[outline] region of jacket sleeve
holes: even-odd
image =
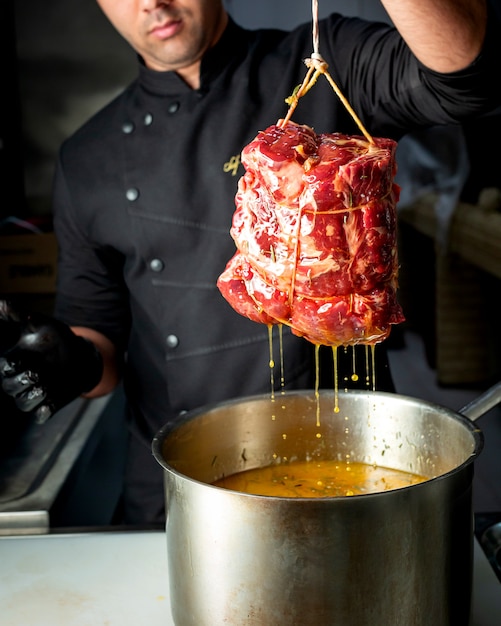
[[[499,99],[496,93],[496,67],[501,57],[501,32],[499,20],[492,10],[489,15],[487,34],[482,51],[474,62],[463,70],[448,74],[441,74],[428,69],[416,59],[396,29],[384,23],[374,23],[356,18],[336,19],[328,18],[320,23],[320,46],[324,48],[323,56],[329,65],[329,71],[370,133],[399,139],[405,133],[425,127],[446,124],[454,124],[491,111],[499,105]]]

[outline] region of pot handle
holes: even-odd
[[[477,398],[473,400],[458,411],[473,421],[485,414],[492,408],[501,402],[501,381],[491,387]]]

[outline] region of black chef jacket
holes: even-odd
[[[288,112],[284,101],[307,73],[303,60],[312,53],[311,24],[288,32],[273,30],[247,31],[230,22],[221,40],[202,60],[200,90],[191,90],[175,73],[151,71],[140,63],[138,79],[64,143],[61,149],[54,189],[54,218],[60,250],[56,315],[69,324],[94,328],[111,338],[126,353],[125,382],[133,433],[144,446],[131,471],[156,503],[162,502],[161,473],[150,456],[150,442],[159,428],[180,412],[227,398],[270,391],[268,328],[239,316],[219,293],[215,281],[236,249],[229,234],[237,182],[243,171],[238,155],[259,130],[274,124]],[[469,70],[444,77],[424,69],[411,55],[396,33],[387,26],[333,15],[319,24],[321,52],[330,72],[371,134],[398,137],[405,131],[425,125],[450,122],[486,103],[489,96]],[[327,81],[321,77],[310,93],[301,100],[292,120],[312,126],[318,132],[359,132]],[[285,387],[310,388],[314,382],[313,346],[284,329]],[[382,367],[375,375],[379,388],[392,388],[381,348]],[[275,358],[278,368],[278,336],[275,332]],[[143,503],[144,521],[152,517]],[[340,375],[341,387],[347,373]],[[278,370],[273,378],[280,383]]]

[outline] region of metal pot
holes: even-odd
[[[153,454],[165,471],[166,528],[172,614],[176,626],[390,626],[466,626],[469,621],[472,578],[473,526],[472,495],[473,462],[483,447],[483,434],[471,421],[501,401],[501,383],[458,413],[426,401],[384,392],[340,391],[337,412],[334,392],[288,392],[272,398],[268,395],[248,397],[190,411],[160,430],[152,444]],[[423,474],[430,478],[421,484],[374,494],[319,499],[255,496],[210,485],[222,476],[280,461],[307,458],[351,460]]]

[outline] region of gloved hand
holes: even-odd
[[[76,335],[67,325],[53,318],[39,313],[27,314],[17,310],[7,301],[0,300],[0,384],[4,392],[13,398],[18,410],[32,414],[36,422],[43,423],[58,410],[80,395],[93,389],[101,379],[103,368],[101,355],[92,342]]]

